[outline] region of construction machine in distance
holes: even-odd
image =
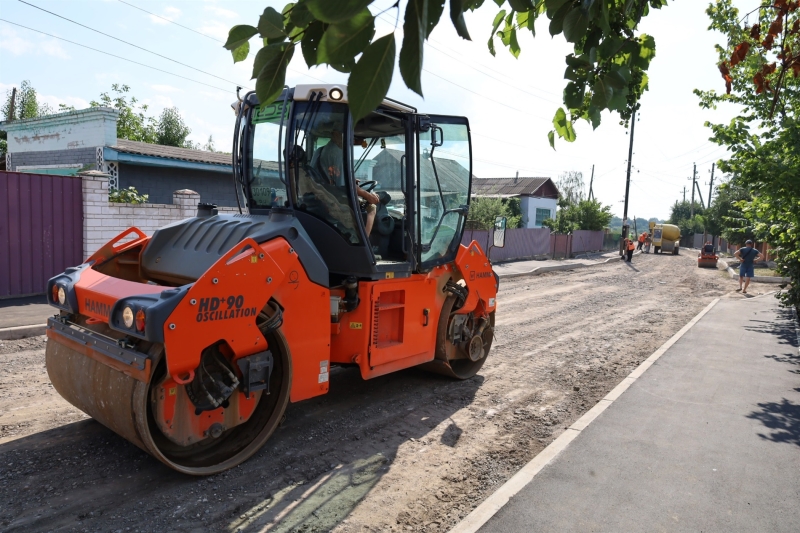
[[[263,446],[280,422],[288,404],[327,393],[332,365],[354,365],[365,380],[418,365],[460,380],[474,376],[487,359],[492,343],[499,280],[479,243],[461,244],[470,198],[472,160],[470,127],[466,117],[419,114],[416,109],[387,98],[373,113],[355,123],[351,118],[344,86],[308,85],[284,90],[277,102],[262,106],[253,91],[238,101],[233,154],[234,180],[247,210],[240,214],[220,214],[214,205],[199,204],[197,216],[162,227],[150,237],[132,227],[101,247],[85,262],[49,280],[48,300],[60,313],[48,321],[46,367],[54,387],[67,401],[175,470],[192,475],[210,475],[240,464]]]
[[[670,224],[658,224],[652,221],[648,224],[652,238],[652,244],[654,248],[654,253],[659,253],[670,252],[674,255],[678,255],[680,242],[680,230],[677,226]]]

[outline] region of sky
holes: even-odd
[[[28,29],[0,21],[0,95],[28,79],[44,101],[57,109],[59,102],[81,109],[116,83],[130,85],[132,93],[156,116],[166,107],[177,106],[191,130],[190,140],[204,144],[212,135],[217,149],[230,150],[235,117],[231,109],[237,84],[254,89],[254,80],[250,80],[254,51],[246,61],[233,65],[230,53],[221,47],[231,26],[238,24],[257,25],[258,17],[267,5],[281,10],[286,1],[158,0],[25,0],[34,5],[84,24],[85,28],[15,0],[0,0],[0,18],[32,28]],[[630,136],[615,114],[603,113],[601,126],[594,132],[588,122],[577,122],[575,143],[556,140],[556,151],[550,148],[547,137],[564,88],[564,58],[571,50],[561,35],[551,39],[545,16],[539,21],[535,38],[527,32],[519,38],[522,52],[516,59],[497,41],[497,57],[491,57],[486,44],[497,8],[493,1],[486,0],[483,7],[466,17],[473,41],[460,39],[446,16],[435,29],[426,48],[422,78],[423,98],[406,88],[396,70],[388,96],[419,108],[420,112],[468,116],[473,134],[473,173],[479,177],[557,177],[567,171],[580,171],[588,188],[594,166],[593,193],[618,216],[622,216]],[[726,154],[725,149],[710,142],[706,122],[728,122],[737,111],[732,106],[703,111],[692,92],[694,88],[724,90],[724,83],[716,67],[714,44],[723,42],[723,35],[707,30],[706,0],[677,0],[644,18],[639,31],[655,36],[656,54],[648,72],[650,90],[644,94],[635,127],[628,216],[668,218],[673,202],[690,196],[694,163],[704,201],[708,194],[711,165]],[[298,50],[290,66],[286,84],[317,83],[346,83],[346,75],[324,67],[307,68]],[[400,19],[395,30],[396,9],[387,9],[378,20],[376,37],[395,31],[399,49],[402,36],[402,14],[406,1],[401,1]],[[392,6],[392,0],[377,0],[371,8],[374,14]],[[753,0],[740,0],[740,7],[756,6]],[[130,44],[91,31],[100,30]]]

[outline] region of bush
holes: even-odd
[[[145,194],[140,195],[135,187],[131,186],[126,189],[117,190],[119,189],[109,189],[109,201],[115,203],[121,203],[140,204],[147,203],[149,195]]]

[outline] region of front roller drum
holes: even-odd
[[[279,331],[266,336],[275,360],[270,380],[269,394],[262,394],[251,417],[244,423],[196,443],[183,446],[174,443],[162,433],[154,417],[152,403],[153,391],[166,375],[166,363],[161,345],[154,345],[150,350],[153,371],[147,384],[49,338],[46,349],[46,369],[56,391],[71,404],[170,467],[182,473],[194,475],[211,475],[231,468],[248,459],[268,440],[279,424],[289,400],[291,377],[291,367],[285,340]]]

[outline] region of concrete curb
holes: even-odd
[[[449,533],[475,533],[513,497],[523,488],[548,464],[560,453],[593,421],[618,398],[673,345],[719,302],[720,298],[714,300],[652,354],[601,400],[568,428],[557,438],[453,528]]]
[[[613,257],[605,260],[590,264],[579,263],[542,267],[538,267],[530,271],[519,273],[499,274],[500,279],[506,279],[527,276],[534,276],[553,271],[560,271],[573,270],[579,268],[598,266],[606,264],[613,261],[620,261],[621,257]],[[638,251],[633,254],[636,255],[640,255],[642,251]]]
[[[34,325],[20,326],[4,328],[0,328],[0,340],[13,340],[36,336],[44,335],[46,332],[46,324],[41,324],[39,325]]]
[[[781,283],[788,283],[791,278],[772,276],[755,276],[751,278],[751,282],[770,283],[780,284]],[[726,269],[729,274],[731,278],[739,278],[738,273],[725,261],[721,259],[717,261],[722,264],[724,269]]]

